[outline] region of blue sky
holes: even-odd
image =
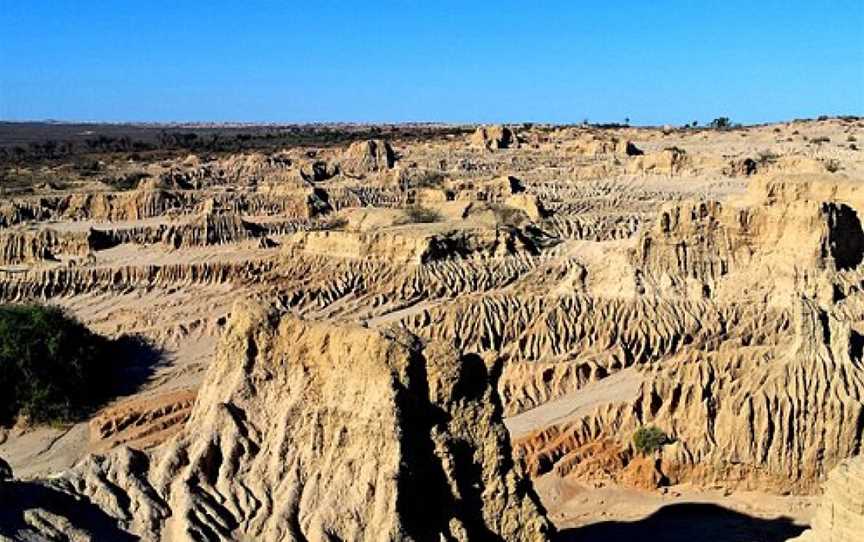
[[[110,121],[386,122],[390,121],[507,122],[620,122],[628,116],[634,124],[705,122],[722,115],[747,123],[831,114],[864,114],[864,1],[725,1],[515,2],[385,1],[368,2],[288,1],[78,1],[0,0],[0,120],[44,119]]]

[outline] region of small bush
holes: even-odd
[[[111,383],[109,356],[110,341],[89,331],[85,326],[58,308],[36,305],[0,305],[0,398],[0,425],[9,423],[19,416],[25,416],[31,423],[59,423],[72,421],[103,400]]]
[[[152,177],[151,175],[145,172],[134,172],[116,177],[110,177],[102,180],[114,190],[123,191],[132,190],[136,188],[141,180]]]
[[[442,188],[445,178],[442,173],[435,171],[425,171],[410,180],[410,184],[412,188]]]
[[[73,164],[73,168],[83,177],[91,177],[96,175],[103,171],[104,167],[99,161],[91,159],[80,159]]]
[[[733,125],[728,117],[719,117],[714,119],[713,119],[709,125],[711,128],[721,130],[729,129]]]
[[[443,218],[441,216],[437,211],[420,206],[412,206],[404,209],[406,223],[427,223],[438,222]]]
[[[669,440],[665,433],[660,429],[654,426],[643,426],[636,430],[633,436],[633,441],[636,451],[644,455],[652,454],[660,449],[663,445],[667,444]]]
[[[829,159],[824,162],[824,166],[827,171],[833,173],[837,172],[841,169],[840,162],[835,159]]]
[[[501,205],[496,205],[494,204],[490,206],[497,220],[502,224],[515,227],[520,227],[526,222],[527,218],[523,211],[517,209]]]
[[[328,231],[333,230],[342,230],[348,225],[348,221],[345,217],[337,216],[323,222],[322,225],[322,230]]]
[[[756,161],[761,166],[766,166],[771,164],[775,162],[779,159],[779,155],[769,150],[763,150],[758,153]]]

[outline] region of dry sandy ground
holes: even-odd
[[[616,487],[591,488],[550,474],[535,480],[535,487],[554,522],[561,532],[561,541],[589,541],[620,542],[635,540],[646,540],[662,542],[718,541],[729,542],[780,542],[796,536],[808,526],[815,509],[816,497],[774,496],[756,492],[728,492],[695,488],[688,485],[674,486],[655,492]]]
[[[635,368],[629,368],[618,372],[611,376],[588,384],[579,390],[545,403],[535,408],[505,419],[505,423],[512,438],[519,438],[529,433],[537,428],[559,423],[584,415],[600,404],[630,400],[636,397],[641,383],[641,378]]]

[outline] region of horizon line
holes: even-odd
[[[559,122],[520,120],[490,121],[439,121],[425,120],[403,121],[351,121],[347,120],[295,121],[244,121],[240,120],[224,121],[177,120],[92,120],[42,118],[44,119],[16,119],[12,120],[0,118],[0,124],[45,124],[68,125],[125,125],[154,127],[163,126],[190,127],[225,127],[229,128],[260,127],[352,126],[356,127],[373,126],[485,126],[498,125],[515,126],[519,125],[548,126],[612,126],[626,128],[661,128],[667,126],[674,128],[695,127],[690,123],[648,123],[644,124],[615,121],[591,121],[587,119],[576,122]],[[795,117],[782,120],[775,120],[747,123],[734,121],[733,117],[725,117],[733,123],[732,128],[754,127],[795,122],[818,121],[837,119],[863,119],[864,114],[825,114],[813,117]],[[710,121],[705,122],[696,120],[695,128],[705,128],[710,126]]]

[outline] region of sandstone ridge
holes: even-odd
[[[552,529],[533,491],[517,473],[510,458],[509,443],[493,382],[498,367],[473,354],[462,355],[443,345],[421,345],[412,335],[389,335],[356,327],[306,322],[249,304],[234,309],[216,361],[210,368],[185,428],[150,456],[122,447],[104,456],[92,456],[61,477],[44,482],[44,492],[82,497],[112,528],[151,540],[247,539],[330,540],[546,540]],[[92,526],[37,500],[29,510],[6,509],[2,528],[9,537],[44,536],[63,531],[85,535]],[[33,488],[14,482],[0,484],[0,491],[12,498]]]

